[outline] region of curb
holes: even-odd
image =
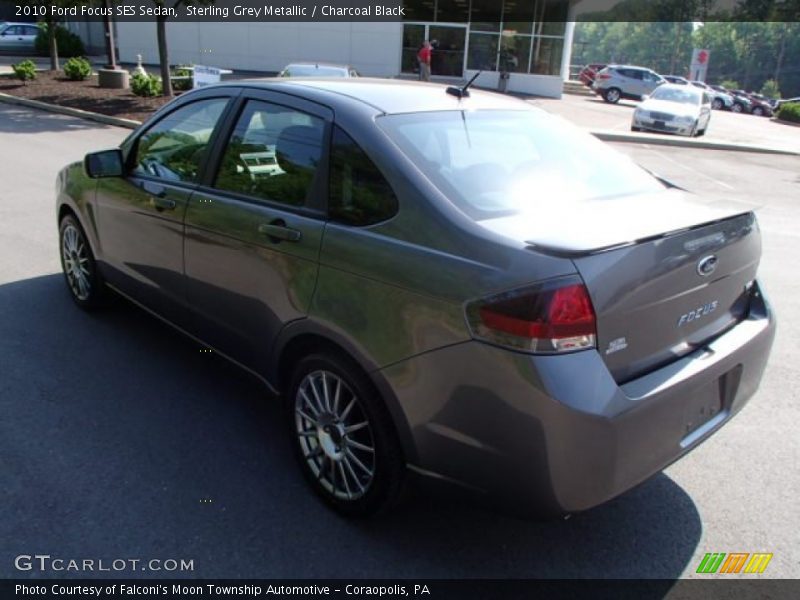
[[[84,110],[47,103],[2,93],[0,93],[0,102],[19,105],[64,115],[80,118],[97,122],[104,124],[131,129],[137,128],[141,123],[138,121],[109,116]]]
[[[684,138],[676,136],[641,133],[636,134],[628,133],[621,133],[613,131],[602,130],[598,131],[591,131],[592,135],[603,141],[659,145],[688,148],[733,151],[794,156],[800,155],[800,151],[751,145],[739,143],[702,140],[695,138]]]

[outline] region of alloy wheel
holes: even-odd
[[[615,88],[610,88],[606,93],[606,98],[609,102],[614,103],[618,102],[620,98],[620,91]]]
[[[63,228],[61,249],[64,271],[72,294],[79,300],[83,302],[88,300],[92,292],[92,266],[87,243],[81,231],[70,223]]]
[[[298,385],[294,404],[296,433],[304,460],[313,475],[324,489],[335,498],[346,501],[358,500],[366,494],[374,480],[376,470],[375,443],[370,422],[357,395],[347,383],[336,374],[325,370],[316,370],[305,375]]]

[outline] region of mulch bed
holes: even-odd
[[[122,90],[99,88],[96,74],[84,81],[71,81],[65,78],[62,72],[37,72],[37,78],[23,85],[19,80],[5,77],[0,78],[0,92],[20,97],[63,106],[85,110],[111,116],[142,121],[146,120],[154,111],[167,102],[168,98],[160,97],[147,98],[135,96],[130,90]]]

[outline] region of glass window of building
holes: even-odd
[[[497,67],[499,42],[500,36],[496,34],[472,32],[469,37],[468,57],[467,68],[473,70],[496,71]]]
[[[530,73],[546,75],[560,75],[563,50],[563,38],[556,38],[535,36],[533,39],[533,44],[531,56]]]

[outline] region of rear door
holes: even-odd
[[[642,87],[642,95],[650,95],[663,81],[661,77],[654,73],[649,71],[642,71],[643,82]]]
[[[186,213],[185,262],[188,301],[193,311],[195,333],[215,348],[242,364],[258,371],[265,367],[274,338],[284,324],[307,315],[317,276],[320,244],[325,223],[324,215],[327,183],[326,147],[333,113],[325,107],[283,94],[259,90],[243,92],[231,128],[214,148],[215,161],[210,165],[203,184],[192,197]]]

